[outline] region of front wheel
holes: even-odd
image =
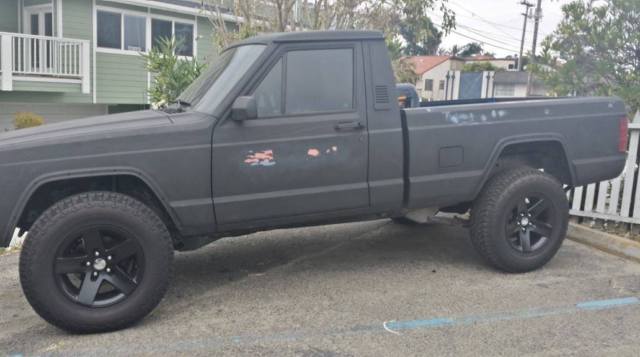
[[[505,271],[515,273],[532,271],[545,265],[558,251],[566,235],[569,216],[568,201],[560,183],[554,177],[535,169],[524,167],[506,170],[491,178],[474,204],[471,214],[471,239],[474,246],[481,256],[493,266]]]
[[[36,312],[50,323],[67,331],[85,333],[115,330],[131,325],[152,311],[162,299],[167,289],[172,266],[173,248],[170,236],[161,219],[146,205],[128,196],[110,192],[89,192],[62,200],[44,212],[31,228],[22,250],[20,258],[20,279],[25,296]]]

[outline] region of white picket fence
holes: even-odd
[[[570,192],[571,206],[570,214],[574,216],[616,222],[640,224],[640,176],[637,161],[639,157],[640,131],[640,111],[629,125],[628,157],[623,173],[618,177],[612,180],[591,184],[584,187],[577,187]]]

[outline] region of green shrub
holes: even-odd
[[[31,112],[18,112],[15,114],[14,125],[15,129],[21,129],[39,126],[44,124],[44,119],[43,117]]]
[[[152,107],[156,108],[163,107],[176,101],[178,97],[201,73],[204,65],[198,63],[195,58],[189,59],[180,58],[176,53],[177,48],[181,46],[181,42],[174,39],[161,38],[158,46],[153,47],[147,54],[141,54],[145,61],[147,70],[152,74],[152,82],[151,87],[148,91]]]

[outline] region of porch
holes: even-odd
[[[17,90],[90,93],[90,42],[86,40],[5,32],[0,32],[0,91],[12,91]]]

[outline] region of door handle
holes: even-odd
[[[336,124],[334,128],[339,131],[342,130],[359,130],[364,129],[364,125],[361,122],[357,121],[353,121],[351,122],[344,122]]]

